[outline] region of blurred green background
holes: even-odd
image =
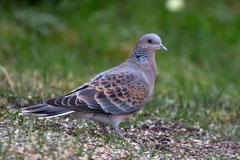
[[[189,126],[200,127],[204,129],[222,134],[227,138],[235,138],[240,136],[240,78],[240,1],[234,0],[211,0],[207,1],[197,0],[182,0],[182,4],[174,6],[169,0],[152,1],[128,0],[116,1],[80,0],[76,1],[62,0],[25,0],[21,1],[13,0],[1,0],[0,5],[0,97],[8,98],[8,102],[17,103],[16,99],[28,99],[32,104],[42,99],[57,96],[68,92],[98,73],[117,65],[127,59],[138,38],[147,33],[155,33],[160,35],[164,45],[168,48],[168,52],[157,51],[156,58],[158,70],[155,90],[150,102],[144,108],[144,112],[151,116],[160,117],[166,121],[176,121]],[[145,118],[142,111],[135,116]],[[0,113],[4,114],[3,106]]]

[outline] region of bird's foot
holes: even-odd
[[[120,139],[124,140],[128,140],[128,139],[124,137],[123,133],[121,131],[118,127],[119,126],[113,126],[115,131],[117,132],[117,137]],[[110,134],[104,123],[99,123],[100,126],[104,132],[108,135],[110,135]]]
[[[127,140],[126,139],[121,131],[118,127],[119,126],[113,126],[118,135],[118,138],[123,140]]]
[[[106,124],[100,123],[99,124],[100,126],[107,135],[111,135],[110,134],[108,130],[105,125]]]

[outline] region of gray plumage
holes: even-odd
[[[155,34],[146,34],[140,38],[133,50],[129,58],[122,64],[99,74],[89,81],[64,96],[46,100],[39,104],[21,109],[24,115],[32,115],[38,117],[54,117],[67,114],[71,114],[73,117],[89,119],[99,123],[103,130],[107,132],[107,130],[104,124],[112,124],[121,139],[123,135],[118,127],[122,120],[134,113],[146,104],[152,94],[154,87],[156,75],[155,51],[159,49],[167,50],[162,44],[161,39]]]

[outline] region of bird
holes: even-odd
[[[75,118],[81,118],[91,120],[97,122],[105,133],[109,134],[106,125],[112,125],[112,126],[120,139],[125,138],[119,127],[120,123],[143,107],[149,100],[153,92],[154,88],[157,70],[155,59],[155,51],[160,49],[167,51],[167,48],[163,45],[159,35],[152,33],[144,35],[138,40],[129,57],[126,61],[117,66],[98,74],[87,82],[78,87],[65,95],[58,97],[45,100],[38,104],[22,108],[22,113],[24,116],[47,117],[49,118],[61,116],[69,114]]]

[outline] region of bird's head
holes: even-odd
[[[166,51],[167,51],[167,48],[163,45],[161,40],[159,36],[153,33],[149,33],[151,34],[147,34],[141,37],[138,41],[135,47],[135,49],[139,51],[140,50],[147,52],[153,52],[157,50],[162,49]]]

